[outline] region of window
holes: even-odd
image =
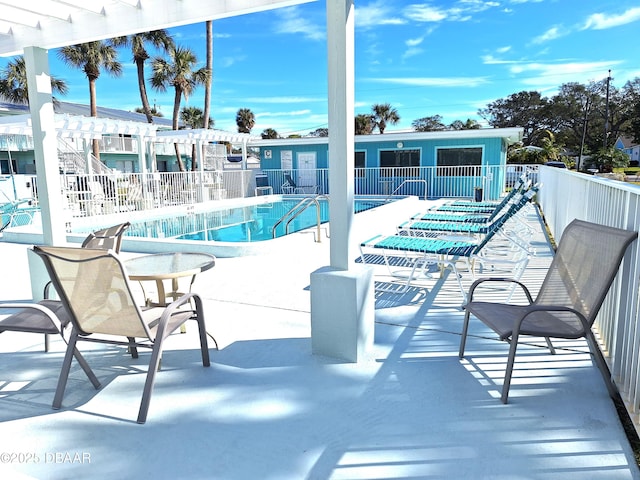
[[[409,167],[420,167],[420,150],[416,149],[407,149],[405,150],[386,150],[380,151],[380,168],[381,166],[380,176],[385,177],[394,176],[415,177],[419,176],[419,169]]]
[[[354,155],[354,159],[355,175],[357,177],[365,177],[366,158],[366,152],[362,151],[356,151]]]
[[[462,147],[458,148],[437,148],[437,174],[440,176],[479,176],[482,162],[482,157],[483,151],[482,147]]]

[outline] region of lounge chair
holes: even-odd
[[[505,210],[499,210],[503,213],[491,223],[480,223],[464,221],[434,221],[412,220],[403,223],[398,226],[398,233],[415,236],[430,237],[437,237],[449,233],[457,233],[477,236],[478,235],[485,235],[493,229],[496,223],[499,229],[508,220],[520,212],[529,202],[535,193],[535,189],[527,192],[516,200]]]
[[[521,335],[525,335],[545,338],[551,353],[555,353],[550,338],[574,339],[585,338],[610,392],[615,393],[606,365],[593,334],[591,328],[617,272],[627,248],[637,237],[637,232],[614,228],[574,219],[566,228],[559,243],[558,248],[535,300],[525,285],[514,279],[496,278],[478,279],[471,285],[468,295],[469,302],[464,306],[465,314],[459,353],[459,357],[463,359],[470,316],[473,315],[498,334],[499,338],[510,342],[510,347],[501,398],[503,403],[507,403],[517,345]],[[528,305],[474,301],[474,295],[481,292],[480,287],[486,285],[495,286],[496,282],[506,282],[521,287],[528,299]]]
[[[198,322],[201,354],[204,367],[209,367],[210,363],[205,324],[201,298],[193,293],[185,294],[167,306],[143,309],[137,306],[133,297],[125,267],[117,255],[110,251],[81,248],[35,246],[32,250],[42,258],[56,290],[60,295],[62,303],[69,314],[72,328],[54,400],[53,407],[58,410],[61,406],[74,352],[78,342],[83,341],[120,345],[127,348],[136,358],[138,348],[151,348],[152,352],[138,415],[137,423],[145,423],[155,378],[160,362],[164,340],[188,320],[194,319]],[[195,309],[189,308],[191,300],[195,303]]]
[[[474,265],[476,261],[484,262],[489,260],[486,256],[487,245],[513,215],[504,215],[491,224],[481,241],[474,241],[471,237],[455,238],[448,238],[444,235],[437,238],[430,238],[405,235],[398,235],[386,236],[378,235],[360,244],[361,261],[366,264],[366,256],[363,249],[372,248],[381,251],[386,265],[391,273],[391,265],[388,259],[388,252],[418,255],[408,263],[410,268],[405,287],[405,292],[410,286],[411,282],[417,279],[424,271],[427,266],[437,264],[443,268],[448,267],[453,271],[463,298],[467,298],[456,263],[464,261],[470,272],[474,276]],[[516,252],[509,258],[492,258],[491,262],[511,265],[518,279],[522,274],[528,262],[530,255],[528,249],[519,242],[514,242],[512,238],[507,237]],[[516,210],[518,205],[514,204],[510,209]],[[521,202],[526,203],[525,196]]]
[[[499,211],[506,206],[519,195],[523,194],[531,187],[530,182],[526,182],[522,180],[503,197],[501,201],[474,202],[466,201],[456,201],[435,207],[429,210],[429,212],[458,212],[481,213],[490,214],[497,210]]]
[[[9,227],[26,225],[31,223],[35,213],[39,211],[38,207],[31,206],[32,199],[23,199],[9,202],[0,205],[0,232]]]
[[[292,194],[303,193],[307,193],[307,189],[312,191],[310,192],[315,194],[319,193],[319,189],[318,185],[297,185],[290,174],[284,174],[285,182],[281,187],[283,193]]]

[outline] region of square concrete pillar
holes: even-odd
[[[375,302],[373,272],[371,268],[355,266],[347,271],[324,267],[311,273],[311,333],[313,354],[324,355],[352,362],[359,362],[372,348],[374,336]]]
[[[31,283],[32,299],[35,302],[42,300],[44,297],[44,290],[46,285],[50,280],[50,278],[43,261],[30,247],[27,251],[27,257]],[[53,299],[57,299],[57,295],[55,290],[52,285],[49,290],[49,298]]]

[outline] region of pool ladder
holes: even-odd
[[[323,198],[328,199],[327,195],[322,194],[312,197],[305,197],[280,218],[272,227],[272,238],[276,238],[276,227],[287,220],[285,224],[285,234],[289,234],[289,227],[290,223],[309,207],[315,204],[316,210],[316,227],[317,231],[316,240],[317,243],[321,242],[321,216],[320,205],[318,199]]]

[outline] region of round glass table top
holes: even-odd
[[[167,278],[173,278],[183,276],[194,275],[212,268],[215,264],[215,256],[203,253],[176,252],[174,253],[163,253],[146,255],[126,260],[125,264],[129,277],[135,280]]]

